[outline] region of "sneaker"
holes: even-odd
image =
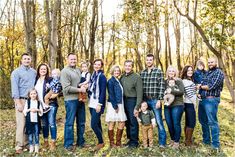
[[[173,146],[171,147],[174,149],[178,149],[179,147],[179,143],[178,142],[174,142]]]
[[[169,106],[169,103],[165,102],[164,104],[165,106]]]
[[[35,146],[31,145],[29,151],[29,153],[33,153],[34,149],[34,147]]]
[[[39,153],[39,145],[35,145],[35,153]]]
[[[17,151],[16,149],[16,154],[20,154],[24,152],[23,151],[22,149],[18,149]]]
[[[159,145],[159,148],[165,148],[165,145]]]
[[[48,113],[46,112],[50,111],[51,107],[46,107],[43,109],[43,113]]]

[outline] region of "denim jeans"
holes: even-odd
[[[162,108],[158,108],[157,110],[156,105],[156,104],[158,100],[156,99],[146,99],[146,101],[148,105],[149,109],[150,109],[154,112],[156,121],[157,122],[158,132],[159,145],[166,145],[166,133],[163,122],[162,117]]]
[[[164,113],[166,121],[170,135],[172,141],[173,140],[174,142],[178,142],[180,141],[181,133],[181,121],[182,115],[184,111],[184,106],[182,105],[178,105],[176,106],[171,106],[173,107],[169,106],[170,107],[166,106],[164,108]]]
[[[207,99],[202,99],[199,103],[198,113],[199,121],[201,125],[203,134],[203,143],[207,144],[211,144],[211,136],[212,138],[212,146],[215,148],[219,148],[220,146],[219,135],[220,131],[217,117],[218,107],[218,106],[220,102],[220,98],[205,98]],[[210,137],[210,133],[211,131],[211,135]]]
[[[57,136],[57,132],[56,117],[57,112],[58,108],[57,102],[51,102],[50,104],[51,108],[48,112],[43,114],[42,119],[42,125],[43,135],[44,139],[48,139],[49,135],[49,131],[50,129],[51,138],[52,140],[56,140]]]
[[[194,128],[196,124],[196,114],[194,106],[194,104],[188,103],[184,103],[185,107],[184,109],[185,113],[185,126],[190,128]]]
[[[34,124],[33,125],[34,129],[34,133],[32,134],[30,134],[28,135],[29,145],[39,145],[39,127],[37,123],[36,123]]]
[[[67,148],[72,147],[74,142],[74,125],[75,119],[76,117],[77,131],[77,145],[79,146],[83,146],[85,142],[84,136],[85,128],[85,107],[84,103],[79,102],[77,99],[75,100],[69,100],[65,101],[66,117],[64,131],[64,147]]]
[[[105,143],[103,142],[102,131],[101,121],[100,119],[101,115],[100,111],[98,114],[94,108],[90,108],[91,120],[91,127],[95,134],[98,140],[99,145],[100,144]]]
[[[139,142],[137,141],[139,140],[138,136],[139,132],[139,128],[138,124],[137,119],[134,115],[134,109],[136,105],[136,98],[126,98],[125,96],[124,101],[124,107],[127,118],[126,125],[127,138],[129,139],[129,143],[128,141],[129,146],[138,146]]]

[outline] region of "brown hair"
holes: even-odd
[[[45,78],[45,79],[49,78],[49,68],[47,64],[46,63],[42,63],[38,66],[37,71],[36,81],[40,76],[39,72],[41,67],[42,66],[46,66],[47,72]]]
[[[187,72],[190,67],[192,68],[192,70],[192,72],[194,68],[193,68],[194,67],[190,65],[186,65],[183,69],[181,73],[181,79],[188,79],[193,80],[193,76],[189,78],[187,75]]]
[[[93,64],[96,62],[100,61],[101,63],[101,68],[103,68],[104,64],[103,60],[98,58],[99,59],[95,59],[93,62]]]
[[[147,57],[152,57],[154,60],[154,55],[152,54],[147,54],[146,58]]]

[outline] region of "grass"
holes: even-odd
[[[235,143],[234,139],[235,135],[234,124],[234,109],[232,104],[228,102],[229,96],[226,91],[222,93],[223,97],[219,107],[219,111],[218,115],[220,127],[221,133],[220,131],[221,151],[219,152],[212,151],[210,147],[202,145],[202,134],[200,125],[197,119],[197,122],[194,134],[194,141],[199,145],[194,147],[189,148],[181,144],[180,149],[176,150],[172,149],[168,147],[164,149],[159,148],[157,142],[158,142],[157,135],[157,128],[154,129],[154,141],[155,147],[146,149],[141,147],[134,149],[122,148],[114,149],[109,148],[107,129],[107,125],[104,121],[105,114],[102,116],[103,136],[106,144],[104,148],[97,152],[94,152],[92,148],[81,149],[77,148],[73,153],[66,151],[63,147],[64,122],[65,116],[65,112],[63,103],[62,99],[61,101],[57,116],[58,136],[57,145],[57,149],[55,152],[51,152],[48,150],[41,150],[39,156],[108,156],[158,156],[168,157],[176,156],[182,157],[193,156],[197,157],[206,156],[227,156],[231,157],[235,156]],[[15,148],[14,150],[15,142],[15,113],[14,109],[0,110],[0,140],[1,138],[0,147],[0,156],[15,156]],[[90,127],[90,116],[88,113],[88,107],[87,112],[86,129],[85,136],[86,142],[94,147],[98,141]],[[126,137],[125,132],[122,139],[122,143],[126,143]],[[23,152],[23,156],[27,156],[31,155],[27,152]],[[167,134],[167,142],[169,142],[169,134],[166,128]],[[184,134],[182,133],[181,143],[183,143],[184,138]],[[41,134],[40,139],[41,144],[44,142]],[[182,125],[182,129],[184,125],[184,116],[183,114]],[[142,137],[140,131],[140,142]]]

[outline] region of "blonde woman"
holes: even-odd
[[[125,122],[127,119],[124,109],[123,94],[123,88],[118,78],[120,77],[121,71],[120,67],[117,65],[115,65],[111,68],[110,72],[112,76],[108,81],[107,86],[109,95],[108,99],[108,103],[106,117],[106,122],[108,122],[108,134],[110,142],[110,147],[122,146],[121,145],[121,140],[124,127],[125,126]],[[115,144],[114,142],[114,128],[116,123],[117,123],[116,142]]]
[[[182,81],[179,77],[178,79],[178,71],[175,67],[171,66],[169,66],[166,73],[166,81],[167,83],[169,79],[173,79],[175,80],[175,84],[179,87],[177,89],[173,88],[171,88],[165,92],[169,93],[167,94],[172,94],[176,97],[170,106],[164,106],[164,113],[166,121],[170,135],[171,139],[170,147],[171,146],[174,148],[178,148],[181,134],[181,121],[182,115],[184,111],[184,101],[183,103],[184,86]]]

